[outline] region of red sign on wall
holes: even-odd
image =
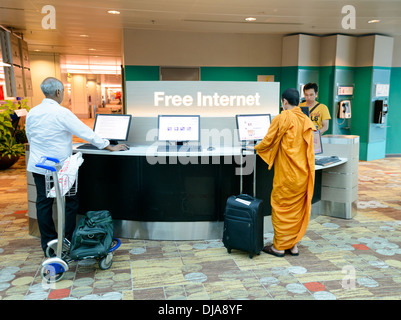
[[[4,100],[4,89],[3,85],[0,85],[0,100]]]

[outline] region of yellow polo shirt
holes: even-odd
[[[310,118],[315,126],[320,130],[323,124],[322,125],[323,120],[330,120],[331,118],[329,111],[327,106],[323,104],[319,104],[310,114]],[[305,101],[302,103],[298,105],[301,107],[303,107],[307,106]],[[309,110],[310,110],[314,107],[311,108],[310,106]],[[317,101],[315,105],[318,103]]]

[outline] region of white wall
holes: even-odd
[[[393,58],[392,59],[393,52],[394,40],[392,37],[377,35],[375,37],[374,57],[373,66],[391,67]]]
[[[85,74],[73,74],[71,78],[71,107],[72,107],[71,111],[76,115],[81,118],[89,118],[89,112],[87,100],[87,83]]]
[[[337,40],[336,43],[336,61],[335,65],[340,66],[354,66],[356,62],[356,53],[357,41],[357,37],[341,35],[336,35]]]
[[[282,52],[281,65],[284,66],[298,66],[299,49],[300,35],[290,35],[292,36],[287,36],[282,39]]]
[[[124,65],[187,66],[281,66],[282,35],[236,34],[204,33],[163,31],[133,30],[125,29],[123,41],[124,45]]]
[[[56,53],[45,53],[29,52],[30,61],[31,75],[33,91],[33,95],[31,99],[32,103],[32,107],[37,105],[41,103],[44,98],[45,98],[41,90],[40,85],[45,78],[50,77],[55,77],[59,79],[61,75],[60,68],[60,56]]]
[[[299,47],[298,66],[320,66],[320,37],[313,36],[301,34],[299,37]]]
[[[393,52],[392,67],[401,67],[401,36],[397,36],[399,37],[394,37],[394,45]]]

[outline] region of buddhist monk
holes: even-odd
[[[313,139],[313,131],[316,130],[311,120],[297,107],[299,103],[299,93],[296,89],[290,88],[283,92],[281,99],[282,106],[284,110],[281,114],[275,116],[265,137],[255,148],[259,156],[268,164],[269,170],[274,166],[273,190],[271,194],[272,222],[274,229],[274,235],[273,244],[263,247],[264,252],[280,257],[288,250],[291,255],[299,255],[297,244],[305,234],[309,222],[311,210],[311,202],[314,188],[315,168],[315,161]]]

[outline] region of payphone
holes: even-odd
[[[337,118],[344,119],[350,119],[351,117],[351,101],[349,100],[341,100],[340,102],[339,100],[338,107]]]
[[[374,116],[373,123],[381,124],[385,124],[386,122],[387,115],[388,111],[388,105],[387,100],[377,100],[375,101]]]

